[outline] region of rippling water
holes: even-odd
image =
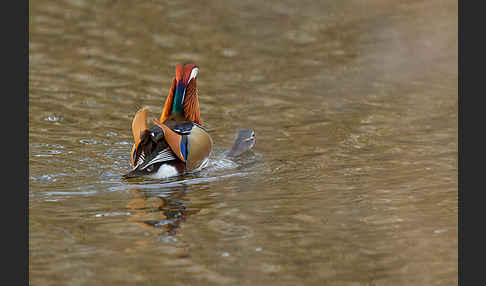
[[[457,154],[458,50],[457,1],[273,1],[127,1],[30,1],[29,26],[29,243],[30,249],[29,280],[36,285],[458,285]],[[198,62],[202,122],[212,135],[216,148],[209,167],[197,174],[161,181],[151,180],[125,181],[120,177],[130,168],[131,120],[140,106],[149,106],[153,116],[159,115],[178,62]],[[239,128],[254,128],[257,138],[253,151],[232,162],[224,156]]]

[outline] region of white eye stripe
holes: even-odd
[[[198,74],[199,68],[195,67],[194,67],[191,72],[191,74],[188,80],[187,85],[188,86],[190,82],[193,78],[196,78]],[[184,102],[186,90],[184,89],[183,95],[182,98],[182,102]]]
[[[188,83],[194,78],[196,78],[198,74],[199,69],[196,67],[192,69],[191,74],[189,78]]]

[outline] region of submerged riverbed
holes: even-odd
[[[29,2],[29,279],[32,285],[458,285],[458,187],[457,172],[458,144],[458,62],[457,1],[325,1],[107,1],[42,0]],[[130,169],[131,121],[139,107],[148,106],[152,112],[149,117],[159,116],[178,63],[195,62],[201,67],[198,82],[202,122],[213,137],[215,147],[210,166],[197,174],[165,180],[124,180],[120,177]],[[232,161],[225,157],[239,128],[255,129],[256,144],[253,150]]]

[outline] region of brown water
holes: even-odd
[[[29,278],[32,285],[457,285],[458,267],[458,135],[458,60],[457,1],[355,1],[144,1],[35,1],[30,1],[29,44],[29,146],[30,152],[29,235],[30,256]],[[212,135],[216,147],[211,166],[197,174],[163,181],[126,182],[120,177],[130,168],[131,118],[142,105],[150,106],[153,116],[159,115],[177,63],[194,62],[200,65],[199,83],[202,121]],[[223,156],[239,128],[254,128],[257,137],[254,150],[233,162]]]

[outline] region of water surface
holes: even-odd
[[[29,280],[34,285],[457,285],[458,261],[457,137],[458,63],[457,1],[264,1],[127,1],[30,1],[29,22]],[[174,74],[176,63],[195,62],[200,66],[199,83],[202,121],[213,137],[215,148],[210,167],[197,174],[166,180],[124,181],[121,177],[130,167],[131,121],[138,108],[148,105],[154,117],[159,115]],[[223,157],[239,128],[254,128],[256,135],[255,149],[233,162]]]

